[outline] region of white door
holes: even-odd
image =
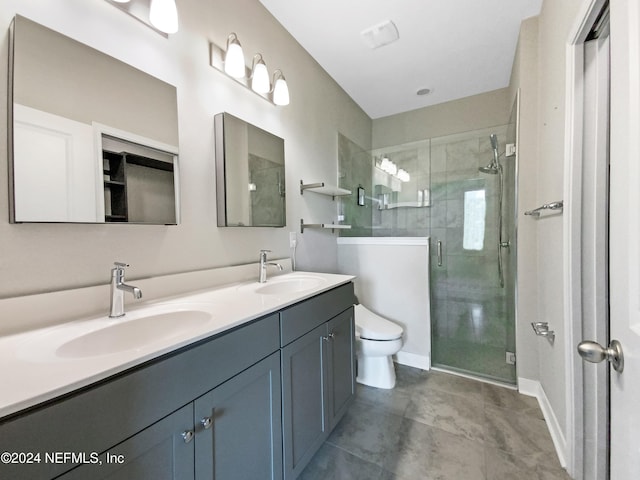
[[[640,2],[636,0],[618,0],[611,2],[611,111],[610,268],[610,338],[620,340],[624,355],[624,369],[622,373],[611,371],[610,407],[611,411],[610,440],[610,450],[611,480],[631,480],[640,478]]]

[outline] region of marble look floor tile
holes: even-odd
[[[549,467],[544,464],[540,464],[537,469],[538,475],[539,480],[572,480],[568,473],[561,467]]]
[[[476,396],[465,396],[434,389],[430,389],[418,395],[414,395],[405,413],[405,417],[446,431],[450,433],[463,436],[468,439],[482,441],[484,437],[484,402]]]
[[[380,478],[382,471],[381,467],[369,462],[363,460],[335,446],[325,443],[301,474],[298,480],[374,480]]]
[[[458,376],[432,370],[426,374],[426,380],[414,388],[413,394],[421,394],[427,392],[433,389],[450,393],[473,397],[479,400],[483,400],[482,383],[477,381]]]
[[[300,477],[306,480],[356,479],[387,480],[571,480],[560,465],[550,436],[535,399],[522,396],[514,391],[441,372],[423,370],[397,365],[397,384],[395,389],[386,390],[358,385],[355,401],[343,419]],[[476,436],[474,421],[482,422],[482,436]]]
[[[536,398],[520,394],[515,390],[485,383],[483,386],[484,402],[488,404],[516,411],[523,414],[533,415],[540,419],[544,419],[543,415]]]
[[[545,421],[533,416],[523,415],[515,411],[485,404],[485,424],[484,437],[487,444],[509,453],[517,455],[529,455],[541,453],[556,455],[553,443]]]
[[[396,384],[393,390],[403,393],[411,393],[425,385],[429,378],[431,372],[398,364],[395,364],[396,372]]]
[[[403,416],[410,402],[410,395],[397,388],[391,389],[381,389],[358,384],[356,390],[356,399],[361,402],[380,407],[396,415]]]
[[[553,458],[549,455],[545,454],[523,455],[512,455],[491,447],[485,447],[485,459],[487,467],[487,479],[511,479],[513,478],[537,480],[571,480],[568,474],[557,462],[557,458]]]
[[[403,420],[401,416],[392,414],[385,410],[359,401],[354,401],[348,411],[329,437],[327,442],[344,450],[366,461],[382,466],[383,460],[387,453],[397,445]]]
[[[469,440],[409,419],[405,419],[402,424],[402,435],[392,451],[386,456],[383,467],[386,472],[381,478],[436,480],[458,480],[467,479],[480,480],[485,478],[485,463],[482,443]]]

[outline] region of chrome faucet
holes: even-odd
[[[269,250],[260,250],[260,262],[259,279],[259,283],[265,283],[267,280],[267,266],[273,266],[277,267],[279,271],[282,271],[283,269],[282,265],[274,262],[267,262],[267,253],[272,252]]]
[[[124,308],[124,293],[125,291],[133,294],[134,298],[138,299],[142,298],[142,291],[137,287],[128,285],[124,283],[125,266],[126,267],[130,266],[128,264],[119,262],[114,262],[114,268],[111,269],[111,294],[110,311],[109,318],[117,318],[125,315]]]

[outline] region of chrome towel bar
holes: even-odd
[[[547,203],[535,209],[527,211],[523,214],[535,217],[540,217],[541,211],[546,210],[559,210],[561,213],[563,209],[563,200]]]

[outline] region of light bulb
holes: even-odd
[[[246,67],[242,48],[236,34],[232,32],[227,39],[227,47],[224,66],[225,73],[235,78],[243,78],[246,74]]]
[[[274,81],[273,100],[274,104],[282,106],[289,104],[290,100],[288,88],[285,78],[280,70],[276,70],[274,74],[275,83]]]
[[[252,90],[256,92],[261,94],[268,93],[271,87],[267,68],[260,54],[254,55],[254,65],[252,71],[251,82],[251,86]]]
[[[149,18],[150,22],[154,27],[163,32],[168,34],[172,34],[178,32],[178,15],[175,0],[151,0]]]

